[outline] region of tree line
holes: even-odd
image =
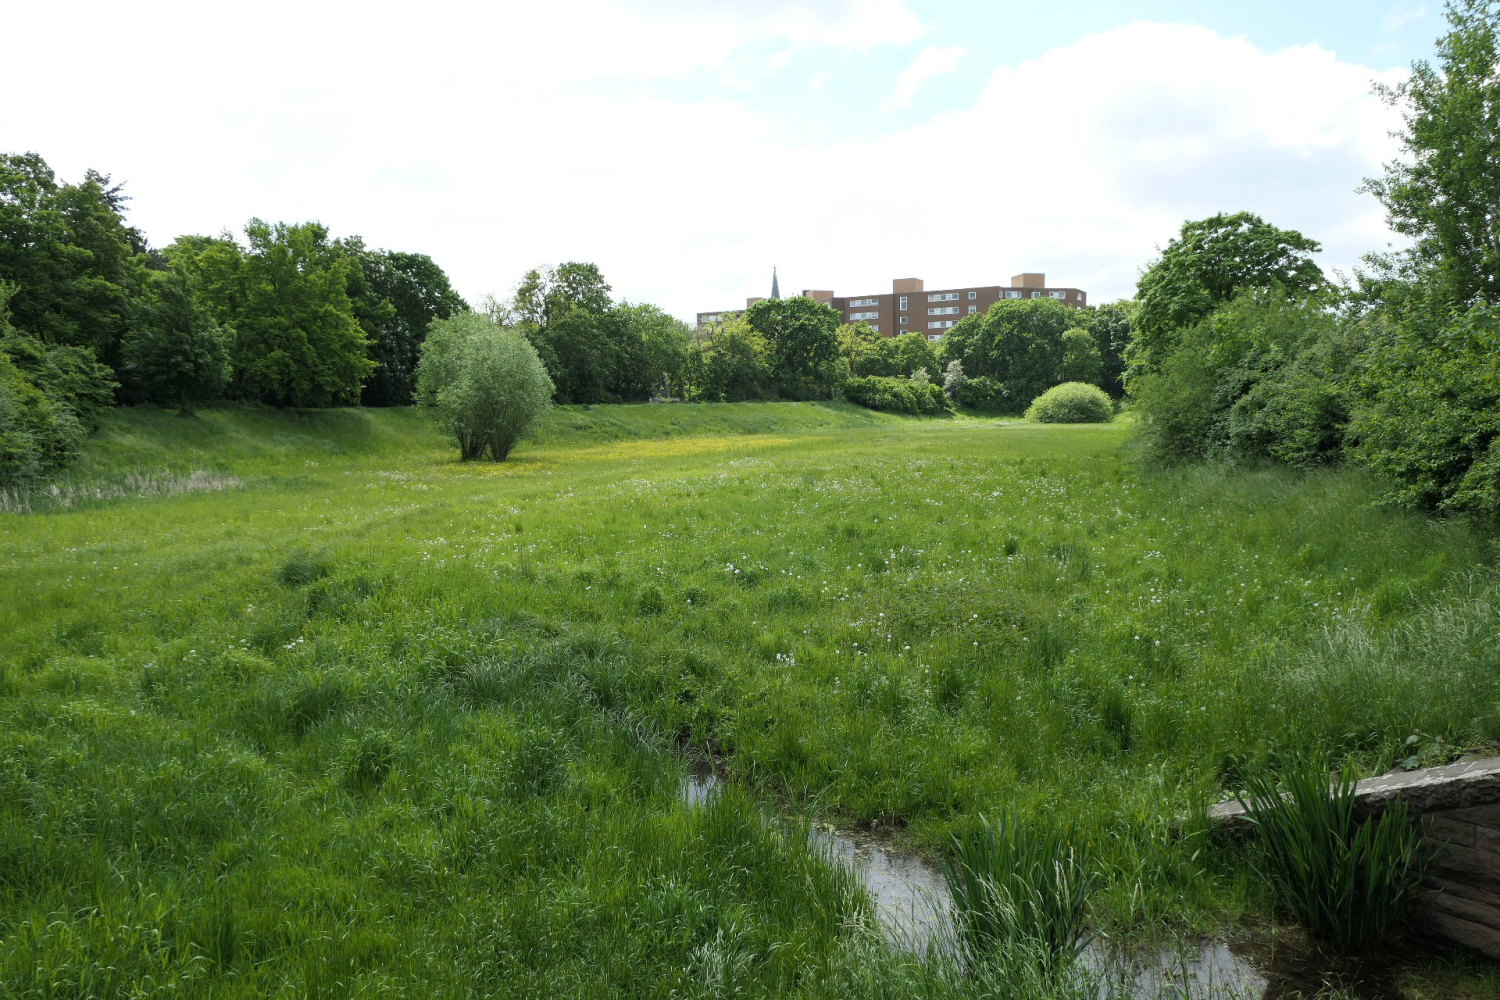
[[[1139,409],[1149,452],[1161,462],[1213,460],[1312,467],[1345,462],[1366,466],[1394,484],[1394,498],[1413,506],[1448,513],[1500,514],[1500,251],[1500,31],[1500,12],[1481,0],[1456,0],[1445,6],[1449,32],[1438,42],[1435,62],[1418,61],[1405,82],[1380,92],[1403,112],[1402,157],[1363,185],[1386,209],[1391,227],[1412,240],[1408,250],[1368,255],[1351,281],[1329,284],[1311,260],[1317,241],[1246,212],[1188,223],[1141,276],[1134,335],[1126,353],[1126,384]]]
[[[241,234],[187,235],[157,249],[126,221],[124,187],[92,169],[79,184],[60,181],[40,155],[0,154],[0,485],[23,484],[63,468],[110,405],[151,403],[176,407],[182,414],[221,398],[292,407],[409,405],[417,400],[418,360],[432,324],[473,315],[524,339],[540,359],[557,403],[638,402],[655,396],[704,401],[849,398],[872,406],[923,413],[957,401],[982,409],[1019,409],[1063,374],[1118,389],[1121,354],[1129,328],[1127,310],[1112,308],[1075,313],[1052,301],[1014,303],[956,327],[949,347],[934,349],[919,333],[886,340],[864,324],[844,324],[833,309],[801,297],[760,302],[724,326],[698,332],[651,304],[617,301],[596,264],[571,262],[528,270],[509,299],[488,298],[474,310],[455,292],[443,270],[427,255],[370,248],[358,237],[335,239],[322,223],[247,222]],[[948,364],[947,394],[928,387],[941,364]]]

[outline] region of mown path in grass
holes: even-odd
[[[1067,823],[1105,877],[1095,921],[1119,935],[1185,932],[1265,910],[1241,858],[1173,825],[1252,766],[1310,747],[1381,769],[1414,733],[1432,755],[1497,737],[1496,537],[1488,531],[1387,509],[1375,485],[1348,473],[1142,472],[1128,460],[1128,426],[1045,428],[1011,422],[902,420],[835,406],[567,409],[504,466],[462,465],[418,413],[210,413],[193,422],[135,412],[109,425],[78,474],[106,476],[132,466],[224,469],[246,483],[235,490],[0,519],[0,974],[15,993],[51,979],[103,995],[150,977],[210,996],[273,992],[708,995],[729,983],[754,994],[852,995],[877,982],[913,994],[958,995],[976,986],[883,952],[849,880],[760,818],[763,803],[936,846],[971,817],[1011,804],[1036,822]],[[711,810],[679,803],[680,746],[711,747],[730,779]]]

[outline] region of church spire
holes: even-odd
[[[776,269],[773,264],[773,279],[770,296],[771,300],[780,300],[781,296],[779,291],[779,287]]]

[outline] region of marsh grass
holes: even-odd
[[[1372,774],[1409,755],[1412,734],[1459,749],[1488,747],[1500,733],[1495,627],[1500,545],[1479,525],[1432,521],[1380,506],[1381,487],[1357,476],[1197,469],[1145,475],[1120,458],[1129,429],[974,420],[921,421],[811,404],[567,408],[497,469],[459,464],[439,429],[418,412],[206,410],[190,421],[144,409],[112,413],[76,467],[80,481],[124,476],[130,469],[212,469],[245,487],[0,517],[0,995],[459,996],[1003,996],[1013,977],[971,978],[869,945],[870,907],[850,877],[763,816],[767,803],[841,824],[892,828],[915,849],[941,849],[980,815],[1014,814],[1026,827],[1071,828],[1099,877],[1088,906],[1090,927],[1119,939],[1204,933],[1274,906],[1244,849],[1177,835],[1171,825],[1256,772],[1317,747]],[[680,802],[680,746],[715,747],[727,782],[708,809]]]
[[[0,513],[19,514],[56,510],[67,510],[114,501],[176,497],[195,492],[215,492],[243,487],[244,481],[235,476],[202,469],[194,469],[180,474],[167,471],[156,473],[131,470],[116,480],[85,482],[66,480],[31,488],[0,489]]]
[[[951,897],[956,935],[970,969],[988,965],[1039,969],[1044,976],[1054,976],[1067,968],[1088,943],[1085,927],[1088,901],[1099,879],[1077,855],[1069,831],[1022,825],[1015,813],[1004,813],[990,821],[981,816],[977,824],[953,838],[951,854],[938,860]]]
[[[1361,819],[1356,810],[1356,774],[1345,765],[1330,783],[1326,770],[1313,757],[1294,759],[1276,777],[1266,770],[1245,775],[1246,794],[1240,801],[1257,829],[1264,854],[1260,869],[1281,903],[1310,935],[1348,953],[1365,952],[1389,937],[1397,930],[1423,877],[1424,863],[1418,851],[1421,835],[1403,800],[1398,799],[1373,819]]]

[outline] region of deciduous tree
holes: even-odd
[[[124,342],[122,374],[137,398],[177,406],[181,414],[188,415],[195,404],[219,398],[230,380],[231,372],[229,357],[230,332],[221,327],[198,301],[192,280],[185,267],[180,266],[153,281],[144,304]]]
[[[1444,11],[1451,30],[1437,42],[1437,62],[1416,61],[1408,78],[1394,87],[1376,87],[1389,103],[1401,109],[1404,126],[1398,135],[1406,158],[1386,164],[1383,178],[1365,180],[1364,190],[1374,194],[1387,209],[1391,227],[1414,240],[1411,249],[1399,258],[1376,258],[1375,262],[1412,270],[1453,305],[1462,308],[1481,298],[1500,302],[1500,94],[1500,9],[1486,0],[1452,0]]]
[[[770,373],[780,394],[793,398],[826,398],[837,386],[836,363],[841,355],[838,339],[839,314],[830,307],[802,295],[784,299],[764,299],[750,306],[745,315],[745,322],[764,339],[770,350]]]
[[[1279,286],[1294,294],[1315,292],[1325,284],[1323,274],[1310,256],[1320,250],[1319,244],[1294,230],[1281,230],[1251,212],[1238,212],[1187,223],[1139,279],[1137,294],[1138,305],[1129,360],[1132,372],[1145,373],[1174,348],[1183,329],[1193,325],[1242,292]]]

